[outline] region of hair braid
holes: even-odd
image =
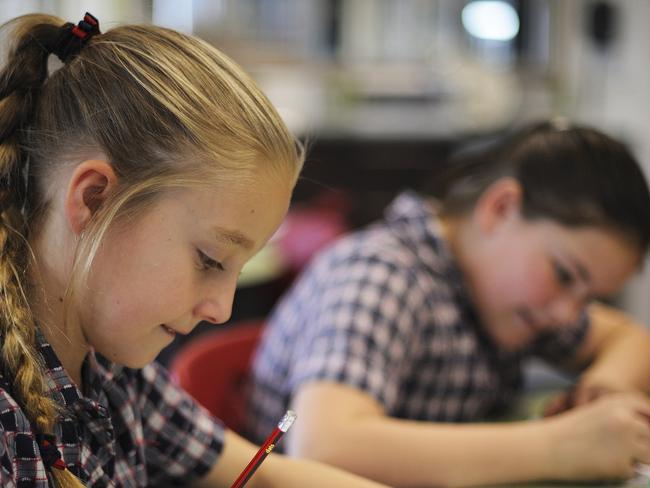
[[[26,177],[25,168],[28,157],[20,150],[19,133],[30,120],[42,85],[47,76],[47,61],[48,53],[45,47],[56,34],[62,22],[53,17],[33,16],[30,23],[25,20],[16,23],[14,31],[18,39],[16,46],[10,51],[6,65],[0,75],[0,333],[2,337],[1,352],[6,371],[11,377],[12,391],[27,416],[39,433],[48,434],[52,432],[59,409],[55,401],[46,394],[46,380],[41,359],[36,349],[36,325],[27,297],[28,280],[26,274],[30,252],[27,240],[28,226],[22,211],[24,205]],[[53,469],[52,473],[59,487],[75,487],[84,486],[69,471]]]

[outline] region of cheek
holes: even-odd
[[[133,281],[120,285],[115,283],[114,291],[110,296],[110,303],[104,304],[119,310],[119,315],[124,318],[141,319],[151,318],[160,315],[161,319],[170,320],[183,309],[188,308],[192,290],[196,288],[193,284],[191,277],[183,273],[170,274],[165,272],[131,277]]]
[[[488,279],[489,299],[497,303],[512,306],[519,306],[523,304],[530,306],[542,306],[551,300],[556,291],[556,286],[552,270],[545,260],[525,253],[515,251],[503,255],[500,261],[495,261],[491,269],[491,275]]]
[[[113,322],[125,321],[132,323],[150,319],[157,314],[174,314],[188,300],[188,296],[195,289],[196,271],[193,264],[182,258],[161,260],[149,260],[141,253],[139,258],[116,260],[99,258],[90,278],[87,296],[86,307],[91,314],[97,314],[100,318]]]
[[[537,260],[539,261],[530,263],[517,279],[513,280],[514,286],[512,291],[512,295],[520,304],[524,304],[530,307],[543,307],[553,300],[557,292],[557,285],[554,273],[552,269],[546,261]]]

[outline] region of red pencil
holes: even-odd
[[[239,476],[236,481],[232,484],[231,488],[243,488],[263,461],[273,450],[281,438],[288,430],[296,419],[296,414],[292,410],[288,410],[279,422],[273,432],[269,435],[255,455]]]

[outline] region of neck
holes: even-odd
[[[70,327],[67,328],[61,327],[49,320],[36,319],[47,341],[52,347],[62,365],[71,379],[82,392],[83,388],[81,373],[82,364],[88,352],[88,348],[80,335],[75,333],[79,329]]]
[[[64,307],[64,296],[67,285],[56,278],[57,274],[44,262],[37,258],[30,268],[29,272],[32,284],[30,297],[30,303],[35,321],[38,325],[46,339],[54,350],[59,360],[72,380],[82,390],[81,377],[81,366],[88,351],[88,347],[75,317],[71,314],[71,324],[66,319]],[[37,257],[44,254],[36,253]]]
[[[469,229],[465,218],[445,217],[440,217],[440,223],[441,233],[457,263],[461,269],[464,268],[467,253],[466,248],[466,243],[468,240]]]
[[[456,263],[462,274],[470,295],[473,295],[474,286],[473,281],[474,271],[476,267],[476,262],[481,259],[478,255],[480,251],[475,245],[481,238],[476,234],[471,217],[467,216],[459,217],[444,217],[440,219],[441,231],[444,238],[447,243]]]

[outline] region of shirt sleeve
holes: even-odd
[[[545,333],[539,336],[532,346],[532,354],[555,366],[560,366],[569,362],[575,357],[589,330],[590,322],[587,313],[583,313],[577,323],[572,325],[566,326],[553,331]]]
[[[223,447],[224,431],[223,425],[213,417],[188,394],[172,382],[167,371],[160,365],[153,363],[140,370],[140,396],[139,401],[142,413],[143,433],[146,445],[145,452],[149,481],[152,486],[162,486],[172,484],[187,484],[192,479],[204,476],[217,461]]]
[[[13,469],[4,428],[0,424],[0,486],[10,488],[15,486],[13,475]]]
[[[299,292],[280,309],[272,321],[297,320],[297,340],[288,380],[290,390],[295,392],[301,384],[317,380],[329,381],[350,385],[371,395],[389,411],[398,401],[413,330],[424,299],[410,269],[389,256],[376,253],[347,258],[324,264],[320,271],[314,271],[314,280],[308,279],[301,284],[305,294]],[[295,297],[301,302],[305,299],[297,313]]]

